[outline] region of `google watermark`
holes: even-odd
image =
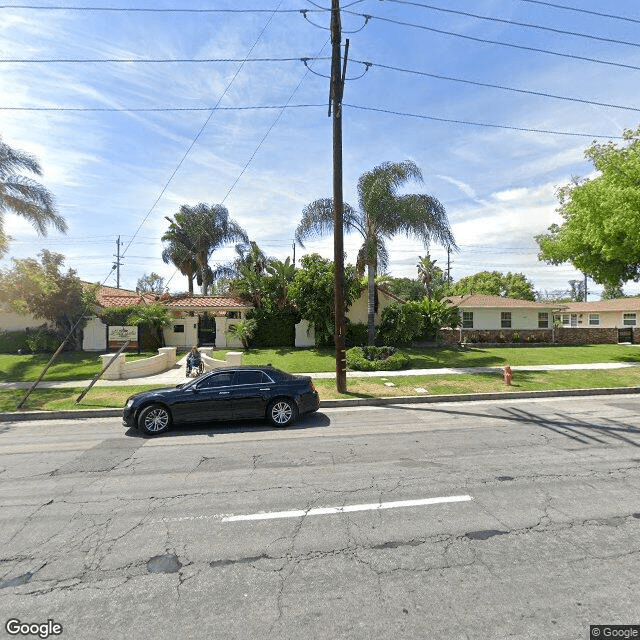
[[[625,639],[625,640],[637,638],[640,640],[640,625],[590,625],[590,640],[597,640],[614,638],[615,639]]]
[[[44,640],[52,636],[60,636],[63,632],[63,625],[49,618],[45,623],[29,622],[23,622],[18,619],[13,618],[6,621],[5,628],[8,634],[12,636],[36,636]]]

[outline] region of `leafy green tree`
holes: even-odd
[[[398,190],[410,180],[422,182],[422,173],[413,161],[387,162],[360,176],[357,187],[359,211],[344,202],[344,231],[359,231],[364,241],[359,251],[356,266],[358,273],[363,274],[366,267],[368,278],[368,343],[373,345],[375,333],[375,277],[379,269],[386,269],[389,257],[385,242],[399,234],[416,237],[427,245],[434,240],[446,246],[456,247],[444,207],[436,198],[425,194],[399,194]],[[319,199],[309,204],[303,211],[302,219],[296,230],[296,241],[304,247],[303,241],[315,237],[333,233],[333,199]]]
[[[602,300],[609,300],[622,298],[626,297],[623,291],[622,284],[617,284],[605,283],[601,297]]]
[[[316,254],[305,255],[301,260],[301,268],[296,271],[293,281],[288,287],[287,294],[296,306],[301,316],[312,324],[319,344],[327,344],[333,335],[335,324],[334,301],[334,263]],[[360,284],[355,269],[352,265],[345,265],[345,281],[344,295],[346,312],[360,293]]]
[[[141,293],[150,293],[160,295],[165,292],[165,278],[153,272],[149,275],[145,274],[137,281],[136,288],[136,292]]]
[[[67,225],[63,217],[56,212],[53,198],[49,191],[42,185],[28,176],[22,175],[25,171],[38,176],[42,175],[42,170],[37,160],[32,156],[19,150],[14,149],[0,139],[0,257],[7,253],[9,237],[4,233],[4,216],[8,213],[16,214],[25,218],[32,224],[38,233],[43,236],[47,236],[47,226],[51,225],[62,233],[66,233]]]
[[[575,179],[569,184],[558,190],[557,194],[560,204],[558,211],[564,220],[561,225],[554,224],[549,227],[548,233],[539,235],[535,238],[540,248],[539,259],[555,265],[569,262],[577,269],[589,275],[596,283],[618,285],[629,280],[637,281],[640,277],[640,143],[640,129],[624,131],[624,137],[627,142],[621,146],[612,143],[594,143],[585,152],[585,157],[591,162],[598,173],[594,179]]]
[[[416,279],[406,278],[392,278],[390,277],[382,283],[385,288],[389,289],[392,293],[406,301],[413,300],[420,300],[426,296],[426,289],[423,283]]]
[[[45,319],[54,325],[62,340],[76,327],[70,337],[69,341],[73,349],[82,349],[82,331],[90,314],[89,309],[91,305],[96,303],[95,293],[98,286],[85,287],[73,268],[63,272],[64,255],[44,250],[39,254],[40,262],[32,258],[20,259],[12,259],[13,269],[0,271],[0,301],[6,303],[12,310],[22,314],[30,314],[37,318]]]
[[[497,271],[484,271],[462,278],[451,286],[448,291],[448,295],[468,295],[472,293],[535,301],[536,297],[532,282],[528,280],[524,274],[509,272],[505,275]]]
[[[190,279],[190,294],[193,290],[192,279],[194,277],[203,294],[207,294],[216,276],[208,263],[213,252],[230,243],[249,242],[247,234],[237,222],[230,218],[228,210],[221,204],[210,205],[201,203],[195,206],[182,205],[172,219],[167,217],[169,227],[162,237],[162,241],[169,243],[163,252],[163,260],[167,263],[171,262],[188,277],[194,266],[193,275]]]
[[[230,289],[232,293],[251,303],[256,308],[261,307],[266,297],[267,266],[270,260],[259,247],[254,240],[248,243],[238,244],[235,248],[237,256],[232,263],[220,266],[214,273],[214,277],[218,280],[225,278],[230,279]]]
[[[163,329],[172,325],[173,323],[168,311],[163,304],[158,303],[147,305],[138,305],[131,314],[127,321],[131,325],[137,326],[146,325],[153,331],[158,346],[164,346],[164,338]]]

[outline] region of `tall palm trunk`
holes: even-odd
[[[368,345],[373,346],[375,343],[375,268],[370,262],[367,266],[368,280],[368,316],[367,320],[368,324]]]

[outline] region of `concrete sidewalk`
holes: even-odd
[[[419,369],[392,371],[351,371],[347,372],[347,378],[353,378],[411,376],[454,375],[486,373],[501,373],[503,367],[463,367],[455,368]],[[118,387],[154,385],[160,387],[171,387],[189,380],[185,374],[186,355],[171,369],[165,372],[151,376],[122,380],[99,380],[95,386],[106,387],[114,386]],[[634,363],[592,363],[586,364],[512,366],[512,371],[556,371],[579,370],[606,370],[627,368],[639,366]],[[76,380],[72,381],[42,381],[37,388],[70,388],[75,387],[82,388],[88,386],[92,380]],[[34,382],[6,382],[0,384],[0,389],[28,389]],[[302,373],[314,379],[330,379],[335,378],[335,372]]]

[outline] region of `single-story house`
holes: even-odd
[[[444,300],[460,309],[461,325],[459,329],[441,331],[440,339],[446,343],[465,342],[553,342],[564,344],[608,343],[627,342],[640,343],[640,331],[635,329],[640,326],[640,298],[628,298],[606,301],[563,303],[536,302],[481,294],[472,294],[465,296],[450,296]]]
[[[547,342],[552,341],[553,319],[554,312],[559,307],[552,303],[545,303],[481,294],[471,294],[463,296],[449,296],[443,301],[460,309],[461,325],[457,330],[442,331],[441,339],[447,342],[509,342],[516,341]]]

